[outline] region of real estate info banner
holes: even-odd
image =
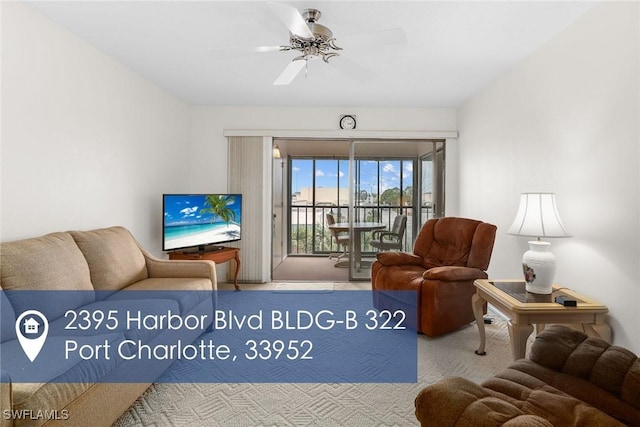
[[[416,293],[405,291],[386,292],[358,291],[244,291],[240,292],[226,291],[131,291],[109,292],[67,291],[2,291],[0,361],[3,377],[13,382],[213,382],[382,383],[386,382],[413,383],[417,381]]]

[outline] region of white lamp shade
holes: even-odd
[[[551,193],[522,193],[520,200],[520,204],[517,212],[516,217],[508,231],[508,234],[525,236],[544,237],[570,237],[561,220],[556,205],[555,194]]]

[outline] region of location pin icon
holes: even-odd
[[[33,362],[40,352],[46,340],[49,327],[48,320],[43,314],[36,310],[29,310],[24,312],[17,318],[15,327],[18,340],[27,357]]]

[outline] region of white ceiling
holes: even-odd
[[[330,27],[340,46],[340,38],[377,30],[403,27],[409,40],[406,45],[355,50],[347,48],[328,65],[320,61],[310,61],[307,75],[300,74],[290,86],[272,86],[273,81],[295,55],[290,52],[255,53],[241,50],[255,46],[288,44],[288,30],[273,15],[265,1],[104,1],[29,2],[31,6],[51,19],[190,104],[225,105],[432,107],[458,107],[515,64],[530,54],[592,7],[595,2],[537,1],[495,1],[491,2],[427,1],[316,1],[287,2],[298,9],[317,8],[323,13],[319,23]],[[342,72],[351,63],[370,72],[357,75]],[[238,50],[218,49],[238,46]]]

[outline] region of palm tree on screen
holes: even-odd
[[[235,200],[234,196],[220,195],[206,195],[204,205],[206,206],[200,210],[200,214],[206,213],[210,213],[213,215],[210,222],[214,222],[216,217],[218,217],[224,221],[228,226],[230,222],[235,220],[235,212],[229,207]]]

